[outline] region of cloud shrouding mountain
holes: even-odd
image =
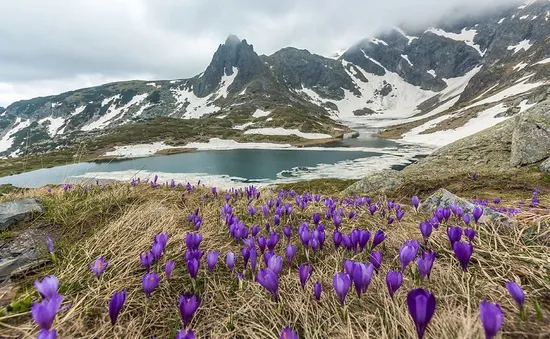
[[[218,45],[231,33],[247,39],[259,54],[270,54],[285,46],[305,48],[315,53],[327,55],[339,49],[346,48],[360,39],[374,34],[393,25],[405,24],[414,26],[427,25],[453,13],[454,17],[479,14],[518,0],[378,0],[341,2],[325,0],[286,0],[274,1],[230,0],[221,2],[212,0],[55,0],[51,1],[21,0],[0,2],[1,23],[0,29],[0,107],[16,100],[50,94],[109,81],[136,78],[167,78],[190,77],[202,71],[208,64]]]

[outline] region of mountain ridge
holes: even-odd
[[[390,119],[408,124],[389,128],[385,135],[406,141],[443,144],[447,139],[425,137],[451,126],[456,129],[479,120],[480,116],[490,115],[484,123],[495,125],[503,115],[507,118],[548,97],[547,83],[550,78],[550,39],[550,2],[539,0],[526,5],[510,7],[496,14],[487,15],[482,22],[474,18],[413,31],[396,28],[357,42],[336,59],[313,54],[304,49],[286,47],[270,55],[257,55],[252,45],[234,35],[229,35],[225,42],[219,45],[205,71],[189,79],[116,82],[13,103],[0,113],[0,156],[16,156],[22,152],[23,135],[32,135],[30,152],[51,150],[59,146],[59,141],[68,138],[85,138],[91,135],[104,134],[126,124],[144,123],[156,117],[168,117],[178,119],[199,119],[210,117],[230,120],[233,127],[248,124],[242,131],[255,128],[300,127],[298,122],[285,123],[285,119],[277,119],[278,112],[292,115],[308,114],[315,122],[307,130],[327,132],[328,125],[318,119],[378,121]],[[261,118],[253,115],[259,110],[266,112]]]

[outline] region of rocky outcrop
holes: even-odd
[[[466,214],[471,214],[476,206],[467,200],[457,196],[445,189],[441,188],[422,202],[421,209],[427,212],[433,212],[439,207],[443,207],[447,208],[452,204],[460,206]],[[487,221],[497,222],[499,225],[510,226],[516,225],[514,221],[503,214],[486,207],[479,206],[483,208],[483,214],[479,222],[489,222]]]
[[[512,136],[512,140],[510,164],[514,166],[529,165],[547,158],[550,154],[550,103],[546,102],[538,105],[524,114],[519,115],[515,119],[515,128]]]
[[[39,249],[46,247],[45,238],[46,240],[46,232],[40,228],[33,227],[20,231],[15,231],[11,237],[0,240],[0,282],[12,277],[20,277],[37,268],[47,263],[41,258]]]
[[[35,199],[25,199],[21,200],[17,200],[8,202],[0,203],[0,232],[6,229],[10,226],[20,221],[28,219],[32,216],[43,212],[42,207],[39,202]]]
[[[396,190],[403,182],[403,173],[399,171],[388,169],[367,176],[352,185],[345,190],[345,194],[357,193],[388,194]]]
[[[550,158],[548,158],[548,159],[541,163],[539,167],[542,173],[550,174]]]

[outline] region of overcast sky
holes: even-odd
[[[6,106],[14,101],[120,80],[137,79],[165,79],[191,77],[201,72],[209,63],[217,47],[231,33],[248,40],[259,54],[270,54],[286,46],[305,48],[320,55],[330,55],[337,50],[346,48],[361,39],[372,35],[388,26],[402,23],[428,24],[449,13],[456,13],[457,5],[465,13],[478,13],[515,0],[275,0],[21,0],[0,0],[0,106]]]

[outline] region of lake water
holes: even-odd
[[[129,180],[133,177],[147,178],[157,174],[161,181],[175,180],[179,182],[203,182],[220,187],[226,187],[248,184],[260,185],[278,182],[287,182],[320,178],[335,178],[350,179],[359,178],[371,171],[391,167],[402,167],[410,163],[416,155],[426,153],[426,150],[412,145],[402,145],[392,141],[372,137],[367,133],[356,139],[347,139],[329,146],[299,149],[244,149],[215,151],[213,150],[136,159],[109,163],[81,163],[38,170],[11,176],[0,178],[0,184],[9,183],[21,187],[38,187],[50,184],[58,184],[86,180]]]

